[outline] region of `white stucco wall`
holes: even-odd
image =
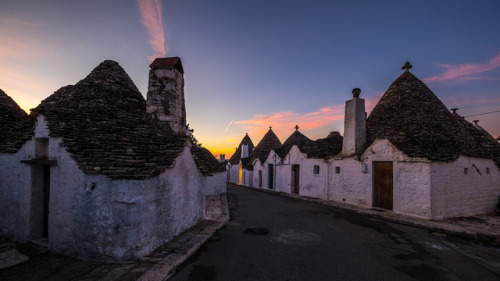
[[[432,219],[441,219],[449,217],[467,216],[492,213],[495,208],[498,196],[500,196],[500,171],[492,160],[462,156],[453,162],[434,162],[431,164],[432,200]],[[468,173],[464,174],[464,168],[468,168]],[[489,168],[489,174],[485,170]]]
[[[49,232],[48,238],[51,249],[57,252],[84,258],[91,258],[115,261],[129,260],[146,254],[196,223],[204,217],[203,177],[196,165],[188,147],[176,158],[174,166],[156,177],[144,180],[116,180],[100,175],[88,175],[79,169],[76,163],[61,145],[61,139],[49,138],[49,159],[57,161],[57,165],[50,167]],[[41,231],[31,229],[29,220],[38,215],[33,210],[30,194],[34,193],[30,173],[32,166],[19,163],[20,160],[33,158],[35,143],[31,141],[26,143],[18,153],[11,155],[0,154],[0,194],[2,202],[0,209],[1,218],[0,227],[3,234],[21,241],[30,239],[30,233]],[[35,134],[36,138],[49,136],[44,120],[38,120]],[[225,181],[225,174],[221,173],[218,180]]]
[[[329,189],[328,199],[341,202],[367,206],[371,207],[373,203],[373,162],[380,161],[388,161],[393,163],[393,212],[417,217],[426,218],[431,218],[430,189],[431,184],[430,175],[430,162],[424,159],[410,158],[398,150],[388,140],[376,140],[365,152],[361,157],[359,162],[352,157],[341,159],[332,159],[329,164]],[[366,173],[362,173],[362,164],[366,165]],[[340,167],[340,173],[336,174],[336,167]]]
[[[245,186],[253,187],[253,172],[252,170],[242,169],[242,177],[241,184]]]
[[[215,195],[223,193],[227,192],[226,191],[226,172],[220,172],[209,176],[205,176],[204,179],[205,183],[204,184],[204,195]]]
[[[228,182],[235,183],[233,184],[238,184],[239,182],[239,165],[237,164],[233,165],[231,165],[228,169],[229,173],[229,177]]]
[[[30,187],[31,185],[31,167],[20,162],[21,160],[32,159],[34,156],[34,141],[30,140],[24,144],[18,152],[14,153],[0,153],[0,235],[10,237],[19,241],[24,241],[28,239],[30,234],[30,230],[29,205],[31,197]]]
[[[155,248],[198,222],[204,215],[203,179],[193,160],[189,149],[185,149],[176,160],[174,167],[151,179],[143,180],[114,180],[101,175],[95,176],[84,174],[65,150],[61,147],[56,155],[58,164],[51,169],[51,183],[49,229],[49,239],[50,247],[57,252],[82,257],[120,261],[133,259],[151,252]],[[51,139],[51,148],[60,146]]]
[[[275,187],[277,188],[278,186],[275,182],[274,186],[268,186],[269,182],[268,166],[269,164],[273,164],[275,169],[277,163],[279,163],[279,158],[275,152],[271,151],[268,156],[264,163],[261,163],[259,159],[255,160],[254,164],[253,177],[253,186],[255,187],[259,187],[259,170],[263,171],[262,172],[262,188],[272,189]],[[274,181],[276,181],[276,173],[274,173],[273,178]]]
[[[293,146],[289,153],[278,167],[279,171],[279,188],[277,187],[281,192],[292,193],[292,165],[299,165],[299,195],[307,196],[316,198],[327,199],[327,194],[328,184],[327,180],[328,168],[328,163],[321,159],[317,159],[307,158],[307,155],[301,152],[297,146]],[[313,173],[315,165],[319,166],[319,174],[315,174]]]

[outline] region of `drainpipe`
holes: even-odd
[[[327,168],[326,177],[326,186],[325,190],[326,192],[326,196],[325,196],[327,201],[329,201],[329,171],[330,161],[328,160],[326,160],[326,165],[327,163],[326,168]]]
[[[273,156],[274,161],[273,170],[274,168],[273,177],[273,190],[277,191],[276,190],[276,155]]]

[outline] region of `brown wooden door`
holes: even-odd
[[[300,172],[300,166],[298,165],[292,165],[292,193],[297,194],[299,194]]]
[[[374,179],[373,202],[373,206],[393,210],[393,166],[392,162],[374,162]]]

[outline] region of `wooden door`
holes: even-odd
[[[298,165],[292,165],[292,193],[297,194],[299,194],[300,172],[300,166]]]
[[[373,195],[373,206],[391,210],[393,209],[393,166],[392,162],[374,162],[374,173],[373,188],[374,186]]]

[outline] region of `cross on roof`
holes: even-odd
[[[412,68],[412,66],[409,61],[406,61],[402,68],[404,71],[407,71]]]
[[[296,124],[295,129],[298,130],[299,128],[298,124],[297,126]]]

